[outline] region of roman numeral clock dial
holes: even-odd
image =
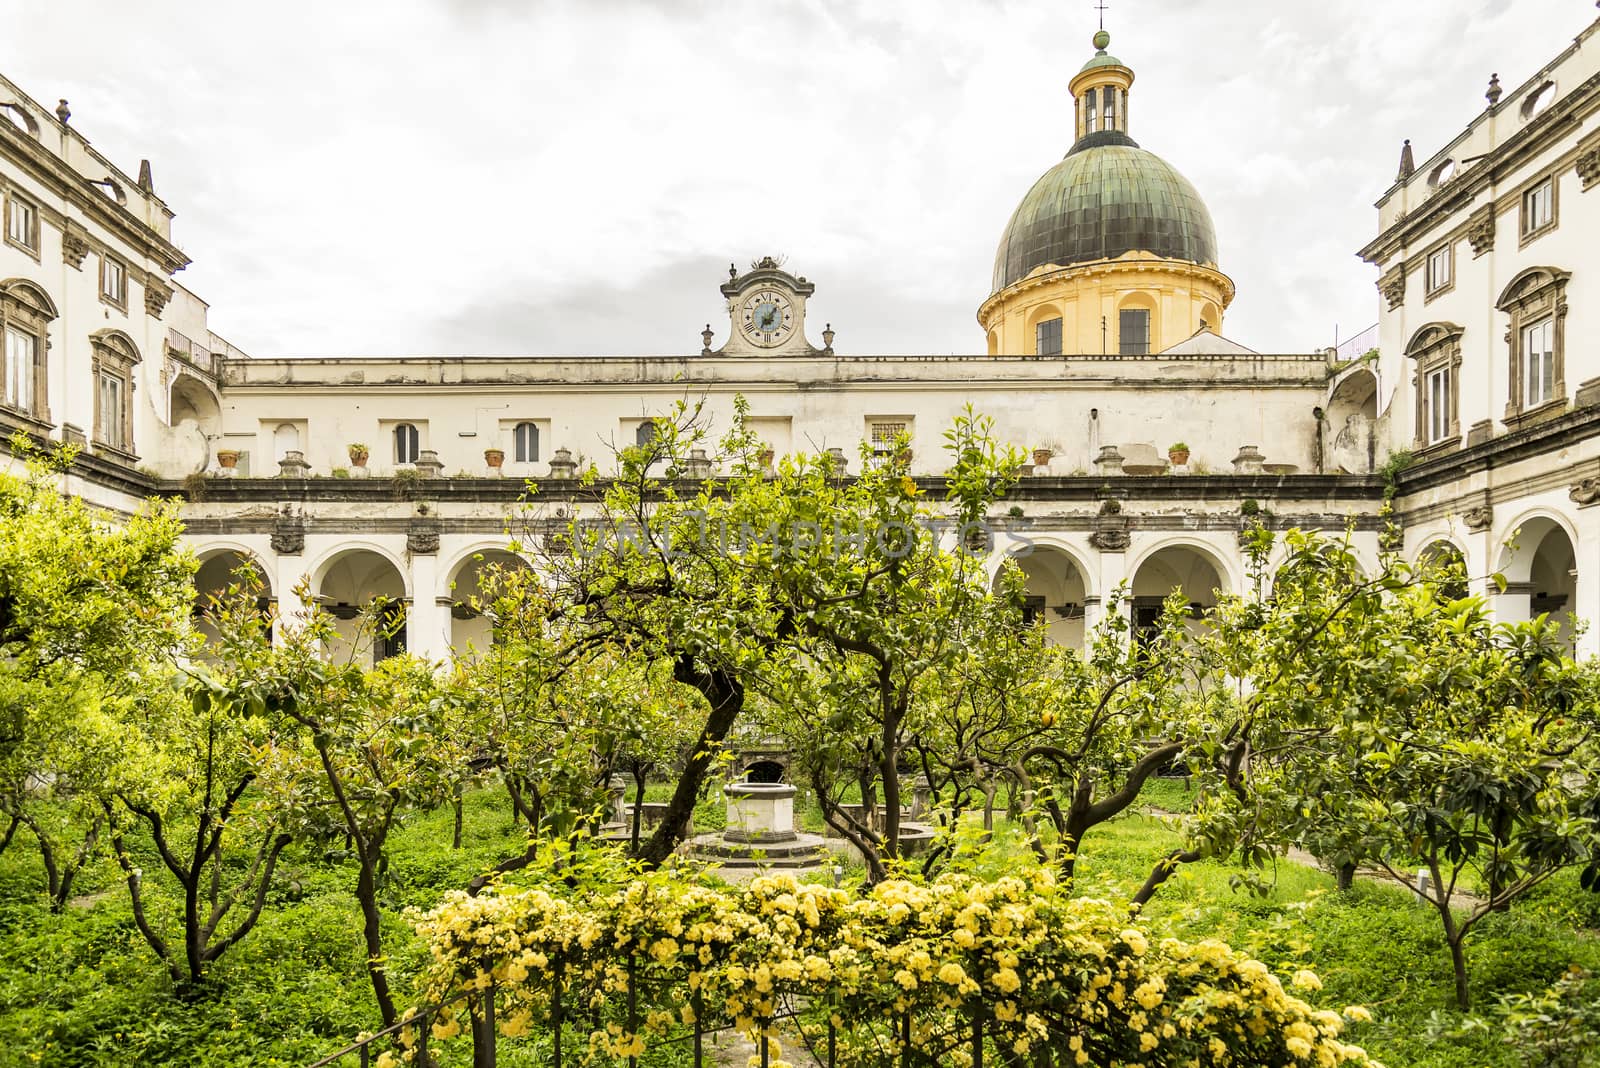
[[[741,329],[749,342],[762,347],[776,347],[789,339],[794,329],[794,308],[788,296],[783,292],[770,288],[761,288],[746,297],[741,306]]]

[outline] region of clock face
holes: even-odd
[[[747,341],[762,347],[775,347],[787,341],[795,331],[796,325],[793,304],[785,293],[769,287],[763,287],[748,295],[741,304],[739,328]]]

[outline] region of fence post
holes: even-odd
[[[472,1001],[476,1002],[475,1012],[473,1004],[469,1002],[471,1014],[473,1046],[473,1068],[496,1068],[496,1032],[495,1009],[496,988],[492,981],[486,992]]]
[[[981,1005],[976,1005],[973,1010],[972,1027],[972,1068],[983,1068],[983,1041],[984,1037],[983,1012]]]
[[[637,953],[629,954],[627,970],[628,987],[627,994],[627,1031],[631,1042],[638,1035],[637,990]],[[637,1068],[637,1057],[631,1055],[628,1059],[628,1068]]]
[[[693,1068],[703,1068],[703,1044],[702,998],[698,988],[691,994],[691,1004],[694,1017],[693,1050]]]
[[[827,1068],[834,1068],[836,1061],[837,1031],[833,1018],[833,1014],[830,1012],[828,1024]]]
[[[415,1063],[423,1068],[431,1064],[428,1048],[433,1012],[423,1014],[420,1018],[418,1032],[418,1042]]]
[[[911,1062],[911,1016],[909,1010],[901,1016],[901,1053],[900,1060],[901,1068],[910,1068]]]
[[[767,1028],[764,1024],[760,1036],[760,1062],[761,1068],[769,1068],[770,1064],[770,1054],[769,1037],[767,1032]]]
[[[562,984],[559,970],[553,984],[551,1004],[551,1022],[553,1049],[553,1056],[552,1060],[553,1068],[561,1068],[562,1062],[562,1027],[563,1023],[562,1006]]]

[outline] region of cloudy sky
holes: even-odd
[[[0,69],[41,102],[70,99],[74,125],[129,174],[150,157],[158,191],[177,214],[174,236],[195,262],[179,279],[212,303],[212,327],[254,355],[436,353],[678,353],[696,350],[706,320],[725,335],[719,285],[729,265],[776,253],[816,284],[810,335],[831,320],[842,353],[978,352],[984,343],[973,314],[988,290],[995,244],[1016,202],[1070,145],[1069,78],[1092,52],[1093,0],[283,0],[274,4],[0,0]],[[1226,332],[1261,351],[1307,351],[1376,321],[1375,273],[1353,255],[1375,229],[1373,203],[1393,178],[1403,137],[1425,158],[1480,111],[1491,70],[1514,89],[1597,15],[1589,0],[1295,0],[1107,0],[1114,52],[1136,70],[1131,134],[1184,171],[1209,203],[1220,235],[1222,267],[1239,285]]]

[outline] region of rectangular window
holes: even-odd
[[[4,403],[12,408],[31,413],[35,404],[34,389],[34,377],[36,353],[38,341],[35,336],[16,327],[7,325],[4,334],[4,371],[3,396]]]
[[[1522,234],[1526,236],[1544,229],[1554,222],[1554,188],[1553,179],[1548,178],[1524,194],[1522,202]]]
[[[127,448],[124,399],[125,381],[118,375],[102,370],[98,375],[97,398],[97,422],[100,432],[100,440],[105,444],[118,448]]]
[[[1523,365],[1523,408],[1531,407],[1553,400],[1555,393],[1555,322],[1548,316],[1523,328],[1521,333]]]
[[[872,462],[875,467],[887,462],[892,456],[898,441],[908,433],[909,425],[907,421],[874,421],[869,424],[869,441],[872,452]]]
[[[1424,419],[1427,444],[1433,444],[1450,437],[1451,371],[1447,366],[1428,373],[1424,381],[1425,394],[1424,401]]]
[[[1150,351],[1150,312],[1145,309],[1122,309],[1119,314],[1119,351],[1121,355],[1148,355]]]
[[[12,196],[7,200],[7,240],[35,252],[38,252],[38,218],[37,209],[27,202]]]
[[[1053,318],[1038,323],[1036,327],[1036,354],[1043,356],[1058,356],[1062,354],[1062,318]]]
[[[126,271],[122,264],[109,256],[101,256],[101,293],[104,298],[120,306],[126,302]]]
[[[1450,286],[1452,278],[1452,246],[1445,245],[1429,254],[1426,263],[1426,291],[1429,295]]]
[[[1086,128],[1085,133],[1093,133],[1097,130],[1098,110],[1097,106],[1098,98],[1097,90],[1090,88],[1085,95]]]

